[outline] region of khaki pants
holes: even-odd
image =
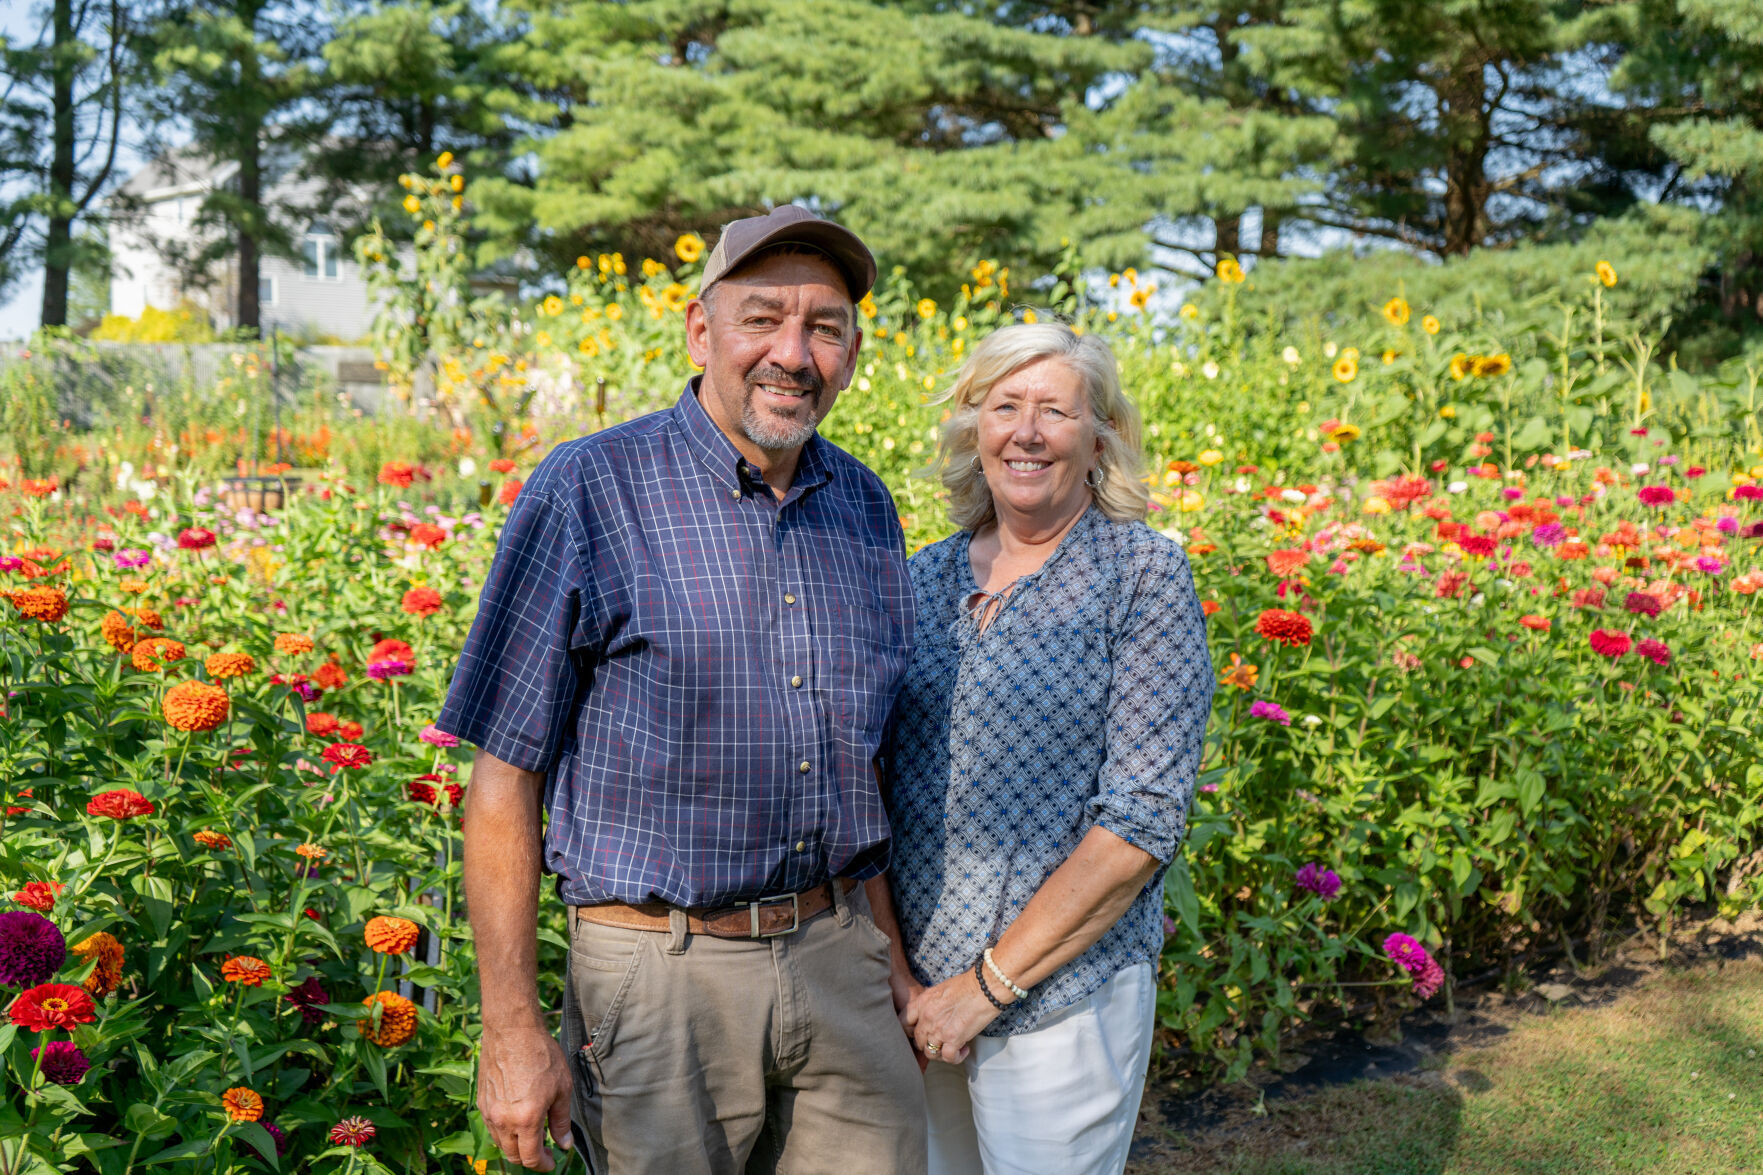
[[[927,1167],[923,1081],[893,1009],[888,983],[889,942],[871,920],[861,887],[791,934],[765,940],[728,940],[687,933],[678,914],[672,934],[608,927],[572,918],[563,1045],[577,1079],[572,1112],[578,1141],[589,1143],[595,1175],[924,1175]]]

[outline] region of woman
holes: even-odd
[[[1182,548],[1147,528],[1138,413],[1120,391],[1115,358],[1106,343],[1058,324],[1006,326],[975,348],[954,386],[937,462],[959,533],[918,553],[909,564],[918,610],[916,646],[894,717],[886,790],[894,833],[892,884],[904,953],[896,952],[894,984],[903,1022],[925,1061],[933,1175],[1119,1172],[1125,1164],[1148,1066],[1163,929],[1162,874],[1183,836],[1213,689],[1202,614]]]

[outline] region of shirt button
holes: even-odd
[[[785,603],[789,605],[794,605],[796,602],[796,596],[793,594],[786,594],[784,597]]]
[[[803,684],[803,678],[799,675],[791,677],[791,685],[795,688],[800,688]]]
[[[812,767],[808,761],[802,761],[799,765],[799,772],[804,773],[808,773]]]
[[[731,490],[731,499],[739,501],[742,497],[742,491],[737,487],[736,489]]]
[[[805,841],[798,841],[795,846],[795,850],[798,852],[802,852],[806,850],[806,845]]]

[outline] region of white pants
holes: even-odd
[[[1008,1037],[978,1037],[961,1067],[932,1061],[926,1072],[930,1175],[1118,1175],[1125,1167],[1144,1088],[1155,1021],[1156,983],[1152,965],[1143,962],[1121,971],[1089,998],[1049,1018],[1032,1031]]]

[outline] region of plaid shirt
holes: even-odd
[[[818,436],[804,446],[791,489],[778,501],[699,404],[694,379],[675,407],[557,447],[534,471],[512,509],[437,726],[519,768],[547,774],[545,859],[566,904],[658,901],[708,908],[806,888],[836,876],[873,877],[887,865],[889,830],[873,769],[896,690],[909,658],[914,606],[897,515],[887,487],[861,463]]]

